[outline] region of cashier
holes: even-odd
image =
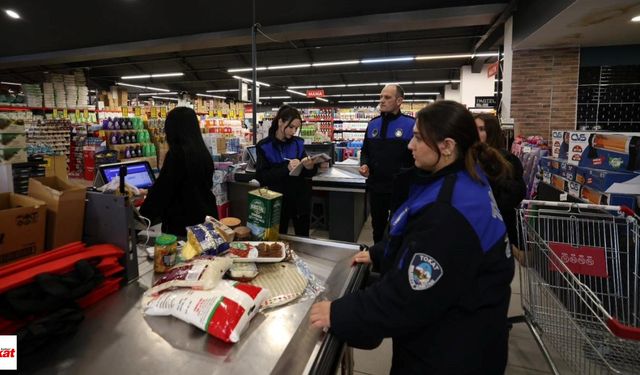
[[[366,349],[377,347],[383,338],[392,337],[393,344],[392,374],[503,374],[506,366],[508,346],[507,313],[514,267],[504,224],[492,195],[488,180],[504,177],[509,165],[497,151],[480,142],[473,117],[463,105],[452,101],[440,101],[419,110],[409,146],[413,156],[415,167],[399,175],[394,184],[393,213],[385,239],[377,244],[368,252],[361,252],[354,257],[354,262],[371,263],[384,274],[380,281],[363,290],[347,295],[332,302],[326,301],[313,304],[310,315],[312,326],[330,329],[331,333],[351,346]]]
[[[317,171],[317,167],[307,155],[304,148],[304,140],[296,135],[303,121],[298,109],[284,104],[278,111],[272,122],[269,132],[269,136],[258,143],[256,147],[257,158],[256,169],[257,179],[262,186],[283,194],[279,232],[284,234],[288,232],[289,221],[293,220],[295,235],[308,237],[310,223],[311,185],[307,179],[315,175]],[[296,168],[302,163],[302,172],[297,176],[290,176],[290,172]]]
[[[169,148],[159,175],[140,209],[140,213],[154,222],[160,220],[162,224],[162,232],[186,237],[186,227],[203,223],[206,216],[218,217],[216,199],[212,192],[214,168],[212,157],[207,149],[202,137],[197,116],[193,110],[187,107],[178,107],[168,112],[165,124],[166,138]]]

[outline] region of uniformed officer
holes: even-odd
[[[359,171],[362,176],[367,177],[367,190],[371,212],[374,244],[382,239],[388,222],[392,182],[395,175],[403,168],[409,168],[414,163],[407,146],[412,136],[412,131],[415,121],[413,117],[401,113],[400,108],[404,98],[404,91],[400,85],[390,84],[384,87],[380,94],[380,107],[381,115],[374,118],[368,124],[362,149],[360,161],[361,166]]]
[[[511,293],[510,288],[514,267],[504,223],[491,192],[488,180],[499,180],[508,174],[509,165],[499,152],[480,142],[472,115],[462,104],[451,101],[439,101],[419,111],[409,147],[415,160],[415,167],[399,175],[396,180],[392,205],[393,214],[385,240],[373,246],[369,252],[361,252],[354,257],[354,262],[371,263],[381,269],[381,280],[364,289],[335,300],[315,303],[309,317],[313,326],[330,329],[331,333],[351,346],[364,349],[372,349],[379,345],[383,338],[392,337],[393,344],[392,374],[501,374],[505,371],[508,349],[507,312]]]

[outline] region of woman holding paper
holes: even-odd
[[[293,107],[286,105],[280,108],[272,122],[269,132],[269,136],[258,143],[256,147],[257,157],[256,171],[258,180],[262,186],[283,194],[279,233],[287,234],[289,219],[293,220],[295,234],[299,236],[309,236],[311,196],[311,187],[307,179],[315,175],[317,170],[314,160],[308,157],[304,149],[304,140],[295,135],[302,124],[302,119],[298,110]]]

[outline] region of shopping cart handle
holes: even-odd
[[[640,328],[632,327],[620,323],[617,319],[611,318],[607,320],[607,325],[613,334],[621,338],[629,339],[633,340],[640,341]]]

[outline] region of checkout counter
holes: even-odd
[[[154,276],[152,263],[139,251],[138,256],[140,277],[130,283],[121,290],[85,311],[85,319],[74,336],[37,355],[37,359],[21,361],[20,373],[29,374],[189,374],[335,374],[342,358],[347,364],[352,363],[349,355],[350,349],[334,337],[310,326],[309,311],[314,300],[295,301],[282,307],[270,309],[257,314],[236,344],[227,344],[187,323],[171,317],[144,316],[140,307],[141,295],[151,286]],[[292,249],[305,261],[316,277],[324,282],[326,290],[316,299],[332,300],[361,288],[369,271],[363,266],[351,267],[350,259],[360,248],[355,244],[282,236],[282,240],[289,241]]]
[[[328,206],[324,214],[328,214],[329,230],[329,239],[348,242],[357,242],[367,216],[366,185],[366,179],[358,174],[358,166],[350,162],[340,162],[313,177],[311,181],[313,191],[323,191],[327,193]],[[247,195],[249,191],[257,189],[259,187],[243,181],[249,181],[253,176],[243,172],[236,174],[236,181],[228,183],[228,196],[230,204],[230,215],[239,218],[245,223],[247,216]]]

